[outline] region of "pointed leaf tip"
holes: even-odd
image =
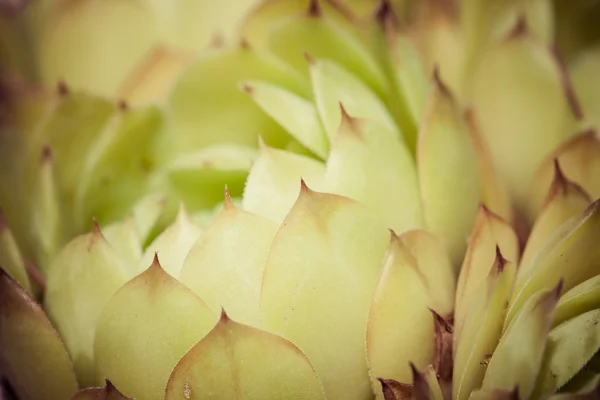
[[[496,245],[496,256],[494,264],[494,268],[497,274],[501,273],[504,269],[506,265],[508,262],[503,256],[500,249],[499,245]]]
[[[150,267],[151,268],[158,268],[161,270],[163,270],[159,260],[158,252],[155,252],[154,255],[152,263]]]
[[[435,325],[434,324],[435,336],[435,348],[434,369],[440,379],[451,381],[453,362],[453,328],[450,322],[439,314],[434,310],[430,308],[431,313],[433,314]]]
[[[93,218],[93,227],[92,232],[94,236],[98,235],[102,235],[102,231],[99,223],[96,218]]]
[[[376,378],[381,383],[384,400],[408,400],[412,399],[412,385],[399,382],[393,379]]]
[[[118,110],[123,113],[128,111],[130,108],[128,102],[125,100],[119,100],[117,104]]]
[[[561,79],[564,92],[573,115],[577,121],[582,121],[584,117],[583,109],[574,87],[564,59],[557,45],[553,45],[551,49],[552,55],[559,69]]]
[[[308,52],[304,52],[304,56],[309,65],[314,65],[316,61],[315,60]]]
[[[65,81],[61,80],[57,83],[57,91],[59,95],[59,96],[63,97],[69,95],[70,91],[70,89],[66,83]]]
[[[528,34],[529,32],[529,28],[525,14],[520,14],[515,25],[511,31],[509,32],[508,37],[509,39],[513,39],[521,37]]]
[[[378,7],[375,11],[374,18],[376,22],[385,28],[389,21],[393,21],[395,15],[394,15],[391,4],[389,0],[380,0]]]
[[[239,42],[239,47],[244,50],[251,50],[252,47],[250,43],[246,38],[242,37]]]
[[[224,307],[221,307],[221,311],[220,318],[219,322],[223,323],[227,323],[227,322],[231,321],[231,320],[225,310]]]
[[[307,193],[311,192],[311,190],[307,185],[303,178],[301,178],[301,193]]]
[[[308,17],[313,17],[313,18],[322,16],[322,11],[318,0],[310,0],[309,5],[307,12]]]
[[[42,150],[41,160],[42,164],[47,163],[51,163],[53,160],[53,153],[51,148],[49,144],[45,144]]]
[[[453,96],[450,90],[446,84],[443,81],[440,75],[439,63],[434,65],[432,77],[436,87],[443,95],[453,100]]]
[[[236,208],[235,205],[232,200],[227,185],[225,185],[224,192],[224,208],[227,209],[234,209]]]

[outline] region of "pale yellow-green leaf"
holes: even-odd
[[[161,265],[164,271],[168,273],[175,278],[179,278],[185,260],[190,250],[202,234],[202,230],[191,218],[182,203],[180,207],[177,217],[173,223],[168,227],[147,247],[141,260],[138,264],[138,273],[145,270],[151,265],[156,253],[161,261]]]
[[[239,90],[239,83],[244,80],[255,79],[266,80],[300,95],[309,96],[310,88],[308,82],[279,60],[246,46],[241,46],[233,49],[207,54],[180,76],[169,98],[167,110],[169,116],[166,126],[166,135],[157,147],[161,157],[167,159],[180,152],[188,152],[219,143],[233,143],[244,146],[255,146],[259,135],[271,146],[282,147],[290,140],[286,131],[260,109],[246,94]]]
[[[292,207],[300,192],[301,178],[311,187],[319,187],[325,171],[325,165],[321,162],[308,157],[281,150],[270,148],[261,144],[259,157],[252,167],[245,186],[242,205],[245,210],[273,220],[278,223],[282,221]]]
[[[481,386],[486,369],[486,360],[494,351],[502,334],[505,312],[505,306],[510,297],[516,273],[516,264],[505,262],[499,253],[487,278],[478,288],[468,309],[460,333],[455,332],[454,345],[453,394],[453,398],[458,400],[469,399],[470,394]]]
[[[479,210],[468,244],[466,255],[458,277],[454,321],[455,319],[454,331],[460,333],[463,321],[475,294],[480,285],[484,283],[489,274],[497,254],[496,247],[500,249],[502,256],[509,261],[518,262],[519,247],[518,238],[510,225],[499,217],[482,206]]]
[[[222,306],[231,317],[240,322],[251,326],[260,327],[260,314],[259,303],[263,272],[268,252],[277,228],[275,223],[267,219],[242,210],[233,205],[230,199],[226,198],[224,208],[206,230],[201,238],[191,249],[184,262],[180,277],[180,281],[205,300],[208,306],[217,314]]]
[[[94,342],[94,355],[97,368],[97,376],[108,379],[118,387],[123,394],[130,397],[148,400],[164,400],[165,388],[172,370],[183,355],[213,327],[217,320],[217,315],[211,312],[202,300],[163,270],[155,257],[153,264],[145,271],[128,282],[110,299],[99,319]]]
[[[286,131],[307,148],[322,159],[326,159],[329,151],[329,140],[322,126],[314,103],[291,92],[263,81],[249,81],[243,83],[243,88],[260,107],[265,112],[282,126]]]
[[[366,342],[367,357],[373,389],[378,396],[382,395],[381,386],[377,378],[392,379],[407,384],[411,383],[412,373],[409,363],[411,362],[421,369],[434,362],[435,350],[434,319],[429,307],[430,297],[425,280],[413,255],[399,237],[393,234],[388,252],[381,271],[370,307],[367,327]]]
[[[547,195],[545,203],[536,219],[528,238],[525,250],[521,258],[522,272],[526,268],[532,266],[531,260],[543,247],[545,243],[556,230],[564,223],[572,217],[581,213],[592,201],[591,197],[583,188],[567,179],[563,174],[557,161],[555,164],[555,173],[554,180]]]
[[[469,101],[473,106],[482,135],[487,142],[502,182],[510,188],[511,196],[517,207],[523,210],[528,200],[528,191],[535,171],[543,160],[569,135],[573,125],[573,116],[563,88],[563,81],[558,64],[549,49],[526,33],[514,35],[495,46],[487,52],[479,64],[472,78],[469,93]]]
[[[521,309],[519,313],[503,334],[488,364],[482,384],[482,389],[498,389],[511,390],[518,386],[519,396],[523,398],[529,398],[535,388],[536,380],[540,372],[548,335],[551,325],[555,308],[559,298],[562,285],[562,281],[554,288],[546,290],[541,290],[532,295]]]
[[[93,386],[102,382],[96,374],[93,343],[99,317],[111,297],[127,280],[130,274],[119,255],[103,236],[97,225],[93,232],[76,237],[59,252],[48,269],[47,286],[45,293],[45,310],[63,339],[72,359],[80,385]]]
[[[561,296],[555,312],[553,327],[559,325],[567,320],[585,312],[600,308],[600,275],[596,275],[574,287]]]
[[[307,356],[315,368],[324,386],[328,398],[362,399],[371,395],[371,390],[365,357],[365,334],[369,304],[374,293],[378,276],[389,242],[389,233],[373,214],[361,205],[349,199],[334,195],[314,192],[304,186],[297,202],[283,222],[273,241],[264,273],[261,295],[261,308],[265,329],[281,335],[295,343]]]
[[[361,79],[354,75],[341,65],[335,62],[324,59],[310,59],[310,73],[313,91],[318,112],[326,132],[330,140],[334,139],[342,122],[342,113],[341,104],[349,115],[355,118],[362,118],[371,120],[385,127],[387,132],[393,133],[397,137],[401,137],[399,130],[389,112],[381,100]]]
[[[313,368],[304,354],[291,342],[279,336],[233,321],[223,312],[222,317],[215,327],[180,360],[170,376],[165,396],[165,400],[186,399],[272,399],[309,400],[325,398],[322,387]]]
[[[423,227],[422,213],[415,165],[411,155],[403,143],[386,126],[364,119],[357,119],[344,115],[341,125],[333,141],[331,154],[328,160],[322,186],[323,191],[337,194],[357,200],[377,213],[385,226],[393,229],[399,234],[410,229]]]
[[[600,310],[592,310],[580,315],[565,322],[550,331],[542,366],[534,394],[534,398],[545,398],[554,393],[578,373],[588,362],[600,348]]]
[[[230,194],[237,197],[242,195],[248,174],[253,164],[258,159],[258,152],[256,148],[232,144],[217,144],[178,157],[169,168],[169,185],[174,194],[185,202],[186,206],[192,211],[204,209],[215,206],[218,202],[222,201],[224,188],[227,186]]]
[[[417,149],[417,159],[419,183],[425,222],[428,229],[443,239],[450,255],[457,276],[466,248],[465,238],[471,231],[481,197],[481,189],[476,151],[467,126],[462,117],[459,107],[449,90],[441,81],[436,71],[428,96],[419,130]]]
[[[598,265],[600,265],[600,248],[597,240],[600,233],[600,200],[597,200],[582,213],[573,217],[558,228],[540,250],[537,256],[531,259],[531,266],[527,265],[522,266],[518,276],[517,283],[508,312],[507,319],[507,325],[531,295],[543,289],[548,289],[554,286],[561,280],[563,281],[563,290],[567,291],[584,281],[598,274]]]

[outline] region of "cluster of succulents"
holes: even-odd
[[[193,0],[40,0],[0,20],[0,52],[9,62],[1,69],[0,163],[0,371],[9,400],[66,399],[312,399],[389,400],[596,399],[600,394],[600,88],[600,31],[595,23],[600,4],[585,1],[515,0],[408,1],[266,0],[256,5],[228,0],[220,11]]]

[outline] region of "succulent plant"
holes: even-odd
[[[422,6],[383,2],[372,15],[357,20],[338,2],[268,1],[255,8],[240,25],[240,42],[219,44],[192,58],[161,50],[132,70],[135,82],[120,93],[129,101],[108,100],[78,89],[96,67],[94,57],[73,84],[41,89],[13,80],[3,87],[8,95],[0,138],[0,204],[5,214],[0,220],[0,367],[13,393],[23,399],[113,398],[162,399],[224,398],[473,399],[598,396],[597,352],[600,345],[598,281],[600,218],[600,152],[597,92],[589,83],[595,80],[596,51],[587,49],[566,66],[551,48],[554,19],[549,1],[462,2],[460,7],[429,1]],[[101,6],[88,1],[56,10]],[[124,19],[118,4],[104,15]],[[100,78],[91,84],[115,92]],[[373,6],[352,4],[352,10],[368,10]],[[162,99],[174,76],[177,82]],[[57,58],[73,69],[78,64]]]

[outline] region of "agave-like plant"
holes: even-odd
[[[600,142],[594,130],[594,91],[585,85],[595,75],[593,56],[576,62],[572,73],[561,64],[543,36],[553,24],[541,10],[550,10],[548,2],[495,4],[487,10],[478,2],[464,2],[460,26],[450,10],[427,2],[411,29],[400,26],[393,4],[383,3],[368,23],[356,23],[337,3],[276,1],[263,3],[242,23],[240,44],[210,50],[183,72],[163,106],[134,107],[101,99],[60,84],[56,90],[32,90],[19,82],[8,86],[9,112],[0,137],[3,143],[1,204],[6,214],[0,224],[0,329],[0,365],[12,391],[22,399],[115,398],[124,395],[139,399],[212,398],[418,398],[546,398],[561,390],[573,396],[597,396],[598,282],[600,215]],[[459,66],[441,50],[462,46]],[[156,82],[152,78],[137,85],[141,93]],[[97,220],[91,233],[86,233],[94,216]],[[157,76],[173,76],[159,67]],[[44,289],[41,305],[33,300]]]

